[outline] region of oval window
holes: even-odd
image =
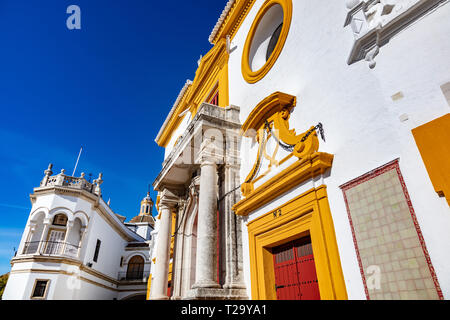
[[[274,50],[276,45],[278,42],[283,24],[284,23],[281,23],[274,32],[269,42],[266,54],[266,61],[269,60],[270,57]]]
[[[242,72],[245,80],[250,83],[255,83],[264,77],[274,64],[282,50],[288,34],[292,15],[292,0],[266,0],[257,14],[248,34],[244,47],[242,59]]]

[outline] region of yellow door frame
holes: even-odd
[[[269,212],[247,224],[248,229],[250,261],[252,300],[275,300],[276,296],[273,257],[270,249],[309,234],[311,238],[321,299],[326,300],[344,300],[348,299],[335,235],[334,226],[331,214],[325,184],[311,189],[274,210]]]

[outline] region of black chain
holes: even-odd
[[[317,125],[306,133],[306,134],[301,140],[301,142],[303,142],[308,138],[310,134],[317,130],[319,130],[319,132],[323,141],[325,142],[325,139],[323,127],[322,123],[318,122],[320,123]]]
[[[271,133],[274,138],[281,147],[285,150],[289,152],[293,152],[295,145],[289,145],[284,143],[280,141],[272,131],[270,125],[266,119],[264,129]],[[322,123],[318,122],[320,123],[310,130],[302,137],[301,142],[304,142],[314,131],[319,130],[319,134],[320,134],[323,141],[325,142],[325,138],[324,131]],[[259,172],[261,163],[260,162],[262,154],[262,147],[257,159],[257,168],[250,177],[245,183],[249,183],[255,176]],[[228,192],[218,200],[218,202],[222,201],[224,198],[238,189],[243,185],[241,184],[232,190]],[[265,143],[266,138],[264,133],[261,143]]]
[[[265,122],[265,128],[267,128],[270,132],[279,145],[286,151],[291,152],[293,152],[295,145],[289,145],[282,142],[274,135],[267,120]],[[306,133],[305,136],[302,137],[301,142],[304,142],[311,134],[317,130],[319,130],[319,134],[320,134],[323,141],[325,142],[325,139],[323,127],[322,123],[318,122],[320,123]]]

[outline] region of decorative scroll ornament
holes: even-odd
[[[279,92],[276,92],[262,101],[252,112],[247,120],[243,125],[241,133],[245,136],[255,138],[259,145],[256,160],[253,167],[242,186],[241,190],[244,196],[248,196],[254,189],[254,182],[260,177],[260,171],[264,157],[269,161],[268,168],[270,172],[272,167],[277,167],[284,162],[293,156],[297,157],[300,161],[307,161],[319,148],[319,142],[317,134],[318,129],[324,141],[322,123],[316,126],[312,126],[309,130],[301,134],[296,134],[295,129],[290,129],[289,122],[290,115],[296,104],[296,97]],[[270,154],[267,149],[267,143],[272,137],[277,143],[274,149]],[[290,154],[280,160],[276,158],[280,147]]]
[[[446,3],[449,0],[347,0],[346,4],[349,11],[346,18],[344,27],[350,25],[354,38],[354,42],[347,62],[349,65],[361,60],[366,60],[372,69],[376,66],[375,58],[380,52],[380,48],[387,44],[395,35],[414,23],[434,9]]]

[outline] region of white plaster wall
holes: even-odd
[[[138,224],[137,227],[136,233],[142,237],[143,238],[149,240],[151,239],[151,235],[150,235],[152,230],[154,230],[147,224],[141,224],[143,225]]]
[[[169,156],[173,149],[176,141],[181,135],[185,133],[185,131],[187,128],[192,119],[191,118],[191,114],[189,111],[183,116],[183,120],[177,128],[173,133],[170,140],[165,149],[165,154],[164,159],[165,159]]]
[[[120,258],[124,251],[127,241],[123,239],[120,235],[115,232],[101,216],[96,215],[91,218],[91,229],[86,249],[86,254],[84,258],[85,263],[91,262],[93,264],[92,268],[117,280],[118,272],[120,265]],[[97,263],[93,261],[97,240],[98,238],[101,242]]]
[[[326,142],[321,141],[320,151],[336,155],[330,176],[324,180],[328,187],[328,193],[349,299],[365,299],[363,287],[355,252],[343,196],[338,186],[399,157],[400,168],[403,175],[434,267],[446,300],[450,297],[450,274],[445,270],[450,261],[450,211],[445,199],[439,198],[435,193],[411,133],[411,129],[450,112],[449,107],[439,86],[450,80],[450,43],[447,38],[450,33],[450,7],[448,3],[402,32],[380,49],[375,69],[371,70],[364,60],[349,66],[346,62],[353,43],[353,35],[350,27],[342,28],[347,12],[344,1],[315,1],[299,0],[293,1],[293,16],[290,31],[283,50],[274,66],[264,78],[255,84],[248,84],[243,78],[241,72],[241,61],[243,46],[253,19],[264,1],[257,0],[231,43],[237,48],[230,54],[229,69],[230,104],[241,107],[240,115],[242,124],[253,108],[264,98],[277,90],[297,96],[297,106],[291,117],[291,125],[298,133],[306,131],[312,125],[322,122],[325,130]],[[257,145],[250,149],[245,142],[241,150],[241,183],[253,166]],[[245,271],[249,269],[248,256],[248,242],[245,223],[243,229]],[[271,206],[283,203],[300,193],[301,187],[275,201]],[[401,90],[405,98],[394,102],[390,97]],[[399,116],[406,113],[409,117],[409,121],[401,122]],[[254,216],[265,213],[271,209],[264,206]],[[247,284],[250,288],[250,279],[246,273]]]
[[[4,300],[22,300],[29,299],[31,294],[32,286],[34,282],[31,284],[31,288],[28,284],[32,282],[28,280],[31,278],[29,273],[10,273],[9,278],[4,291],[2,298]]]

